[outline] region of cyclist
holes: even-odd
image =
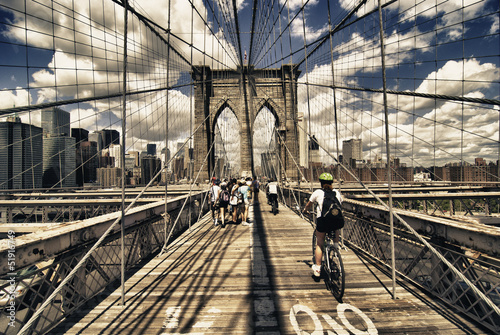
[[[313,264],[312,268],[314,276],[319,277],[321,273],[321,262],[323,254],[323,248],[326,234],[335,230],[334,245],[335,248],[339,248],[339,243],[340,230],[333,227],[330,221],[325,220],[322,215],[323,204],[326,192],[335,192],[335,196],[340,204],[342,203],[342,197],[339,191],[333,189],[333,176],[329,173],[322,173],[319,178],[321,189],[314,191],[304,208],[303,213],[307,212],[308,208],[315,203],[317,204],[317,221],[315,233],[317,242],[314,254],[314,260],[315,264]]]
[[[268,196],[268,202],[271,206],[272,205],[274,201],[276,205],[276,210],[278,207],[278,186],[277,182],[272,179],[271,179],[266,188]]]

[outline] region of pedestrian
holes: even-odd
[[[230,210],[232,215],[233,223],[237,224],[238,216],[238,195],[237,191],[239,187],[239,185],[236,179],[234,177],[232,180],[230,191],[231,198],[230,199]]]
[[[238,189],[238,193],[240,194],[241,200],[240,206],[242,215],[242,225],[247,226],[251,225],[252,224],[247,221],[248,219],[248,215],[249,201],[248,197],[249,191],[249,187],[244,179],[240,180],[240,185]]]
[[[219,202],[218,202],[220,190],[220,181],[214,177],[212,180],[212,185],[209,191],[209,196],[211,205],[212,219],[216,227],[218,224],[218,209]]]
[[[260,184],[257,178],[255,176],[252,183],[252,191],[254,195],[254,202],[257,201],[258,201],[258,196]]]
[[[249,201],[249,205],[252,205],[253,198],[252,187],[252,179],[251,177],[247,177],[245,180],[245,184],[248,186],[247,197]]]
[[[230,194],[227,188],[227,184],[224,182],[225,183],[221,183],[221,190],[219,193],[219,203],[220,217],[222,228],[226,227],[225,226],[225,216],[230,199]]]

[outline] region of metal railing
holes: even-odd
[[[103,217],[72,223],[79,226],[69,233],[69,239],[60,231],[56,236],[47,233],[39,235],[32,234],[17,238],[2,240],[1,255],[5,260],[4,264],[8,264],[10,258],[15,260],[12,268],[4,266],[0,269],[2,280],[0,284],[0,301],[1,305],[0,334],[17,334],[74,268],[93,246],[101,230],[100,225],[107,226],[121,213],[117,212]],[[86,262],[50,303],[29,329],[31,334],[44,334],[88,301],[101,295],[108,286],[119,281],[121,273],[121,239],[120,228],[113,232],[95,249]],[[191,223],[197,221],[201,213],[205,213],[209,208],[203,200],[204,192],[169,200],[168,215],[163,215],[164,201],[158,202],[157,206],[149,205],[140,206],[132,213],[127,215],[129,222],[126,226],[124,241],[126,261],[125,267],[128,271],[158,253],[164,245],[167,234],[174,237],[189,227]],[[57,250],[52,254],[43,243],[44,239],[54,244]],[[77,241],[68,247],[64,244],[71,239]],[[29,239],[38,240],[30,243]]]
[[[451,271],[450,267],[443,262],[423,244],[411,234],[400,227],[396,229],[395,240],[395,256],[396,270],[401,277],[410,281],[436,296],[493,331],[498,332],[500,328],[500,315],[496,314],[468,285]],[[494,264],[491,259],[483,259],[479,256],[474,257],[474,251],[468,251],[444,242],[428,239],[433,247],[492,301],[495,305],[500,306],[500,263]],[[344,231],[344,237],[351,247],[363,252],[386,266],[390,266],[390,241],[389,226],[384,223],[358,217],[349,213]]]

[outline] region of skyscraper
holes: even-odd
[[[99,161],[91,155],[95,155],[97,151],[95,142],[88,142],[89,135],[89,131],[85,129],[81,128],[71,128],[71,137],[75,138],[76,144],[76,182],[77,186],[83,186],[85,182],[94,181],[96,180],[95,171],[92,172],[90,171],[91,167],[97,168],[98,166],[94,167],[94,163]],[[96,152],[92,154],[91,151],[94,147]]]
[[[102,144],[102,149],[107,148],[112,144],[120,144],[120,133],[116,130],[108,129],[104,129],[99,131],[101,135],[100,140],[101,138]]]
[[[146,186],[161,169],[161,160],[153,156],[146,155],[146,156],[141,159],[142,182]],[[158,176],[155,180],[155,182],[159,182],[161,180],[161,176]]]
[[[62,109],[56,108],[42,110],[43,144],[43,174],[42,181],[43,187],[72,187],[76,186],[76,159],[75,138],[70,137],[70,114]]]
[[[361,139],[349,139],[351,140],[343,141],[343,159],[344,163],[350,166],[355,166],[355,161],[362,160],[362,143]]]
[[[95,183],[97,179],[97,169],[99,166],[99,159],[97,153],[97,142],[87,141],[81,143],[79,150],[80,150],[80,157],[77,157],[77,162],[79,158],[82,162],[78,165],[82,165],[82,183]]]
[[[156,144],[152,143],[148,143],[147,146],[147,154],[151,156],[156,156]]]
[[[114,166],[118,168],[122,168],[122,149],[121,145],[117,144],[111,144],[108,149],[109,149],[109,155],[110,157],[114,157]]]
[[[45,137],[48,132],[52,137],[59,136],[63,136],[70,137],[70,114],[60,108],[54,107],[55,108],[46,109],[42,110],[41,117],[41,123]]]
[[[72,187],[76,186],[76,171],[75,173],[76,163],[75,138],[64,136],[59,137],[47,137],[43,139],[43,187]]]
[[[71,137],[74,137],[76,140],[76,145],[78,149],[80,143],[85,142],[89,140],[89,131],[85,129],[79,128],[72,128],[71,131]]]
[[[107,129],[104,129],[96,131],[93,133],[89,134],[89,140],[91,141],[95,141],[97,144],[97,148],[100,153],[103,149],[109,148],[108,147],[112,144],[120,144],[120,134],[117,130]]]
[[[19,117],[9,118],[7,122],[0,122],[0,189],[25,189],[38,188],[42,187],[42,176],[43,172],[42,159],[43,148],[42,141],[42,128],[22,123]]]

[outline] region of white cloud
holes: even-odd
[[[307,25],[304,28],[302,17],[298,17],[292,22],[291,26],[292,36],[297,37],[303,39],[304,34],[307,42],[311,42],[317,39],[323,34],[328,31],[328,27],[326,24],[321,28],[316,30]]]
[[[6,108],[46,102],[64,99],[93,97],[120,93],[122,88],[123,30],[123,9],[111,1],[83,1],[61,0],[46,7],[43,2],[27,2],[25,11],[24,4],[14,0],[4,0],[4,4],[20,10],[13,13],[12,29],[2,33],[6,38],[38,48],[55,51],[46,67],[31,73],[30,88],[31,95],[24,89],[0,92],[2,106]],[[129,39],[127,76],[129,90],[153,89],[167,86],[166,79],[166,44],[157,41],[155,35],[138,23],[136,18],[129,15]],[[231,64],[231,59],[223,54],[225,49],[231,52],[235,48],[225,41],[223,31],[209,22],[216,36],[212,35],[196,12],[187,0],[172,1],[171,26],[172,32],[190,44],[192,35],[194,45],[215,57],[224,57],[224,64]],[[139,97],[129,97],[129,109],[134,111],[127,122],[134,142],[149,141],[163,141],[165,136],[164,115],[166,106],[159,106],[159,102],[165,104],[165,89],[155,93]],[[113,98],[94,102],[91,108],[84,104],[71,111],[72,119],[82,117],[77,126],[94,130],[98,127],[119,128],[121,115],[120,99]],[[169,139],[176,141],[189,135],[189,126],[184,119],[190,108],[189,97],[176,89],[169,92]],[[164,28],[168,26],[168,6],[164,0],[147,0],[130,4]],[[172,52],[169,77],[170,85],[175,84],[180,77],[190,78],[190,67]],[[212,64],[211,60],[197,51],[193,52],[193,64]],[[190,46],[172,38],[181,53],[190,58]],[[194,0],[194,5],[202,16],[206,14],[203,0]],[[46,20],[25,20],[24,11],[29,14]],[[238,9],[244,8],[249,2],[238,0]],[[28,30],[14,28],[28,25]],[[142,122],[141,126],[135,126],[135,122]],[[167,35],[160,32],[166,41]],[[145,58],[146,53],[154,56]],[[191,14],[194,18],[191,25]]]
[[[250,4],[244,0],[237,0],[237,8],[238,12],[242,10]]]
[[[411,164],[411,159],[415,159],[415,164],[429,165],[433,163],[435,153],[439,164],[460,160],[461,155],[472,161],[476,157],[483,157],[489,160],[495,160],[497,154],[492,145],[498,141],[498,126],[491,127],[498,124],[498,110],[485,108],[476,104],[421,98],[415,98],[411,96],[398,96],[389,94],[388,99],[391,146],[395,146],[393,154],[402,158],[406,163]],[[382,141],[385,137],[382,93],[370,93],[368,98],[361,93],[348,93],[343,90],[336,90],[340,142],[352,138],[362,138],[365,145],[365,155],[383,152],[385,145]],[[491,63],[482,63],[474,58],[466,61],[449,61],[436,71],[430,72],[415,91],[425,93],[478,98],[484,98],[491,86],[500,75],[499,68]],[[304,85],[299,85],[299,113],[303,113],[307,121],[310,113],[312,133],[317,135],[322,145],[335,152],[333,135],[333,94],[331,89],[319,88],[309,90],[309,98]],[[331,85],[331,64],[326,64],[312,69],[308,79],[315,84]],[[360,112],[363,105],[371,108]],[[337,81],[346,81],[342,77]],[[300,80],[304,83],[305,75]]]
[[[19,87],[12,91],[4,91],[0,90],[0,109],[4,109],[11,108],[17,106],[25,106],[31,104],[31,98],[27,90]]]
[[[493,22],[492,23],[489,32],[491,34],[496,34],[499,32],[500,26],[500,17],[498,16],[493,16],[492,19]]]
[[[290,10],[294,11],[300,9],[304,3],[304,1],[302,0],[280,0],[280,4],[282,5],[287,4],[285,5],[289,6]],[[320,0],[311,0],[307,3],[307,7],[316,5],[319,1]]]

